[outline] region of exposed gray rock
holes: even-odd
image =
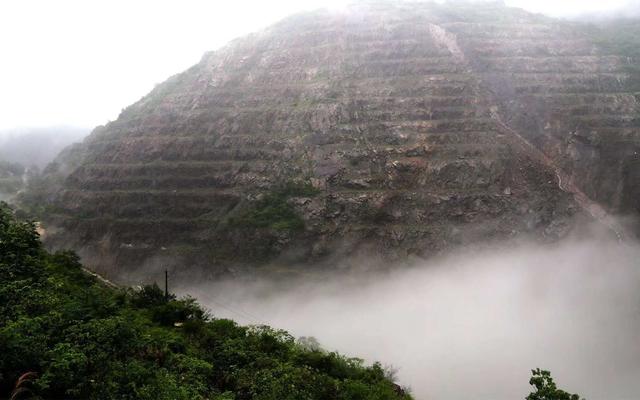
[[[48,243],[80,249],[92,268],[115,275],[148,264],[158,250],[175,264],[225,270],[276,262],[319,264],[361,255],[393,259],[433,255],[449,247],[528,233],[543,240],[568,234],[569,220],[581,211],[568,187],[559,187],[556,166],[572,177],[572,185],[615,210],[632,211],[640,183],[638,105],[621,57],[601,53],[588,35],[571,24],[494,4],[452,5],[413,2],[360,4],[351,12],[337,13],[320,11],[290,17],[262,32],[235,41],[220,50],[206,54],[197,65],[157,86],[149,95],[124,110],[117,120],[97,130],[82,144],[81,158],[58,191],[49,194],[54,211],[44,223],[61,227]],[[293,183],[317,189],[314,193],[285,192],[281,189]],[[296,231],[296,221],[286,210],[293,210],[305,225]],[[147,243],[143,246],[119,246],[123,243]]]

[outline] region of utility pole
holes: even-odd
[[[168,282],[168,271],[169,270],[165,269],[165,301],[168,301],[169,299]]]

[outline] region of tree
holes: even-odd
[[[241,327],[233,321],[213,318],[190,297],[166,296],[157,285],[149,285],[136,290],[111,287],[85,272],[78,256],[69,250],[50,254],[41,244],[33,223],[20,221],[6,205],[0,202],[0,399],[89,399],[191,400],[206,399],[223,400],[324,399],[357,400],[411,400],[411,395],[397,389],[378,363],[367,367],[359,360],[317,350],[317,342],[311,339],[299,344],[287,332],[266,327]]]
[[[531,385],[535,387],[536,391],[529,394],[526,398],[526,400],[580,400],[580,396],[576,394],[570,394],[564,390],[558,389],[549,371],[543,370],[537,368],[532,371],[532,376],[529,382]]]

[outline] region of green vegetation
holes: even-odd
[[[288,182],[288,183],[266,194],[252,207],[244,211],[241,215],[229,219],[229,225],[247,228],[268,228],[277,231],[282,231],[295,232],[303,230],[305,226],[303,220],[289,203],[288,200],[293,197],[310,197],[317,194],[318,190],[313,187],[309,184],[303,184]]]
[[[230,320],[212,318],[191,298],[165,298],[164,293],[155,285],[136,290],[115,289],[105,285],[83,271],[76,255],[71,252],[48,253],[42,247],[33,224],[18,222],[6,204],[0,204],[0,355],[0,398],[9,396],[18,383],[21,398],[110,399],[360,399],[411,399],[391,381],[378,363],[366,368],[360,360],[322,351],[309,338],[298,343],[287,333],[264,326],[243,327]]]
[[[20,164],[4,161],[0,161],[0,195],[4,194],[7,195],[15,195],[24,186],[23,179],[23,175],[25,172],[25,167]]]
[[[532,370],[532,377],[529,382],[536,390],[527,396],[525,400],[580,400],[580,396],[576,394],[570,394],[563,390],[557,388],[549,371],[538,369]]]

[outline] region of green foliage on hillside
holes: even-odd
[[[266,327],[243,327],[230,320],[212,318],[191,298],[166,297],[156,285],[136,290],[115,289],[105,285],[83,271],[77,256],[71,252],[48,253],[42,247],[33,224],[18,222],[5,204],[0,204],[0,368],[0,398],[9,396],[21,376],[20,387],[22,398],[109,399],[293,399],[411,399],[388,379],[379,363],[366,368],[360,360],[322,351],[306,342],[298,344],[288,333]]]
[[[308,184],[301,184],[290,182],[266,194],[253,206],[240,215],[229,220],[229,225],[247,228],[268,228],[277,231],[282,231],[295,232],[303,230],[305,226],[304,221],[296,212],[294,208],[289,204],[288,200],[293,197],[310,197],[317,194],[319,191]]]

